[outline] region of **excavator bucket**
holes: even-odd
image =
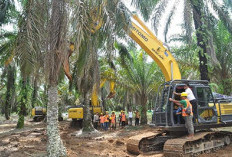
[[[110,99],[114,97],[116,93],[114,89],[115,87],[115,83],[116,82],[112,81],[110,83],[110,92],[108,96],[106,97]]]
[[[72,78],[72,77],[70,73],[69,56],[70,57],[71,56],[74,50],[74,43],[70,43],[69,50],[68,51],[68,55],[66,55],[63,62],[63,66],[65,74],[71,82]]]

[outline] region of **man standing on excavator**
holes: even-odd
[[[195,123],[198,117],[197,110],[197,101],[192,91],[189,87],[189,83],[185,83],[184,87],[185,91],[188,95],[187,98],[190,102],[192,105],[193,114],[194,114],[193,118],[193,122]],[[172,92],[176,95],[181,95],[181,93]]]
[[[188,132],[188,138],[192,138],[194,135],[194,129],[192,119],[193,117],[192,106],[190,102],[187,98],[187,94],[188,95],[186,92],[182,92],[181,95],[181,99],[180,101],[172,99],[173,98],[169,98],[169,100],[173,102],[177,105],[182,107],[182,115],[185,121],[185,127],[187,128]]]

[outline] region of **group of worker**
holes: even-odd
[[[116,130],[117,123],[116,119],[117,120],[116,116],[115,111],[112,111],[110,116],[108,111],[106,111],[104,115],[102,112],[99,116],[99,113],[96,113],[93,118],[93,122],[95,130],[96,128],[97,130],[100,123],[100,129],[103,130],[107,131],[110,127],[110,130]],[[126,123],[129,122],[129,125],[132,125],[133,113],[131,110],[128,113],[128,117],[129,119],[127,121],[127,115],[126,117],[125,111],[121,110],[121,113],[120,113],[118,118],[119,126],[120,127],[122,128],[125,127]],[[140,124],[139,123],[140,115],[138,110],[136,110],[135,115],[135,126]]]
[[[187,82],[184,87],[185,91],[186,92],[178,93],[174,92],[175,95],[179,95],[181,97],[181,101],[170,98],[168,99],[173,102],[180,107],[176,110],[175,109],[175,114],[178,115],[178,118],[177,123],[180,123],[179,117],[181,114],[185,121],[185,127],[187,128],[189,136],[187,137],[189,138],[193,138],[194,135],[194,131],[193,122],[195,123],[197,120],[197,101],[192,91],[189,87],[189,85]]]

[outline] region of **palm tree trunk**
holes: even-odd
[[[141,113],[141,124],[147,124],[147,97],[145,93],[142,93],[141,96],[141,104],[142,108]]]
[[[228,95],[232,94],[231,93],[232,86],[231,81],[231,80],[230,76],[227,75],[227,71],[228,71],[225,65],[222,65],[222,69],[223,69],[225,70],[222,70],[221,75],[221,82],[223,89],[223,94]]]
[[[66,32],[65,27],[67,23],[65,23],[65,19],[67,18],[65,15],[65,7],[66,5],[64,0],[52,0],[51,3],[51,18],[49,21],[49,33],[47,62],[47,66],[48,90],[47,116],[47,135],[48,139],[47,146],[47,153],[48,157],[58,157],[63,156],[61,157],[67,156],[65,147],[64,146],[60,136],[58,124],[58,88],[57,90],[59,71],[60,73],[61,62],[60,57],[63,55],[64,51],[63,47],[65,42]]]
[[[43,98],[44,106],[47,107],[48,101],[48,87],[45,83],[44,85],[44,89],[43,93],[44,97]]]
[[[66,156],[66,150],[60,137],[60,135],[58,125],[58,102],[57,104],[58,93],[57,86],[55,85],[48,87],[48,97],[47,116],[47,129],[48,143],[47,152],[49,157],[55,157]]]
[[[7,69],[7,88],[6,95],[5,110],[5,117],[8,121],[10,118],[10,114],[11,110],[10,112],[11,106],[12,104],[11,103],[12,101],[10,100],[14,98],[12,97],[15,89],[15,68],[11,66],[13,65],[9,65]]]
[[[16,127],[20,129],[24,127],[24,117],[26,114],[26,105],[28,101],[28,90],[29,78],[23,78],[22,82],[21,83],[20,95],[22,96],[20,101],[19,104],[19,109],[18,114],[19,118],[17,124],[17,126]]]
[[[105,98],[106,96],[105,95],[104,88],[101,88],[101,95],[102,105],[103,111],[101,112],[105,112],[105,110],[106,104],[105,106],[106,102],[105,104]]]
[[[34,109],[35,105],[37,98],[37,94],[38,88],[37,81],[38,77],[36,75],[34,78],[33,88],[32,99],[32,103],[31,101],[32,105],[32,109],[33,107]]]
[[[201,80],[210,80],[208,76],[208,70],[206,52],[207,54],[207,46],[210,46],[206,44],[208,43],[206,32],[207,32],[206,27],[207,26],[204,22],[205,17],[203,15],[203,5],[204,7],[203,1],[199,0],[190,0],[193,8],[193,16],[195,28],[197,31],[196,30],[197,41],[197,45],[203,50],[201,50],[197,53],[199,54],[200,70],[200,74]]]
[[[86,132],[90,132],[94,130],[94,128],[92,124],[92,115],[89,108],[90,104],[89,106],[89,94],[90,93],[86,92],[82,94],[84,94],[84,114],[83,127],[83,131]]]
[[[84,99],[84,109],[83,107],[84,111],[83,124],[83,131],[86,132],[90,132],[94,130],[95,130],[92,124],[92,114],[90,113],[89,106],[90,106],[89,101],[90,97],[90,93],[92,93],[90,89],[91,89],[91,86],[89,86],[88,78],[88,74],[87,74],[88,72],[85,68],[84,70],[84,74],[83,91],[82,91]]]

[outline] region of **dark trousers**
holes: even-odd
[[[135,126],[139,125],[139,118],[136,118],[135,121]]]
[[[126,126],[125,125],[125,121],[122,121],[122,127]]]
[[[129,118],[129,125],[133,126],[132,125],[132,118]]]
[[[198,120],[198,116],[197,105],[197,100],[195,99],[193,100],[191,100],[190,103],[192,104],[193,116],[193,121],[195,124],[196,120],[197,118]]]
[[[104,124],[104,128],[106,132],[107,131],[109,126],[109,122],[105,122]]]
[[[96,130],[98,126],[98,122],[94,122],[94,127]]]

